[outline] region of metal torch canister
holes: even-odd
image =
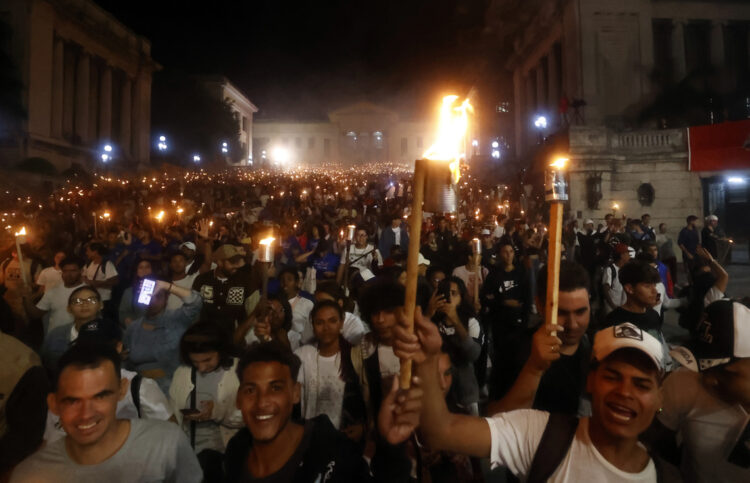
[[[269,263],[273,261],[273,246],[272,241],[265,243],[261,243],[260,248],[259,261],[262,262]]]
[[[568,201],[568,194],[567,183],[565,177],[565,171],[562,169],[554,167],[550,167],[545,172],[545,198],[547,202],[562,201]]]
[[[481,255],[482,253],[482,247],[481,240],[478,238],[473,238],[472,240],[472,244],[474,249],[474,253]]]
[[[356,226],[354,225],[348,225],[347,228],[348,231],[347,236],[347,241],[351,242],[354,241],[355,236]]]

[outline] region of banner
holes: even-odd
[[[718,171],[750,169],[750,120],[743,120],[712,125],[692,127],[688,128],[689,171]]]

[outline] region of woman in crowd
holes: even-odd
[[[366,412],[359,382],[352,363],[351,354],[352,347],[342,335],[344,311],[334,300],[324,300],[315,304],[310,314],[315,338],[314,344],[301,346],[295,353],[303,362],[297,379],[302,386],[301,405],[303,419],[310,419],[321,414],[326,414],[336,428],[343,432],[354,441],[360,441],[363,435]]]
[[[472,302],[468,297],[466,287],[460,278],[454,276],[448,278],[441,282],[438,288],[438,293],[443,294],[444,300],[439,302],[436,313],[433,319],[437,324],[444,341],[444,350],[450,357],[454,370],[454,379],[451,389],[451,396],[457,405],[471,414],[478,415],[479,389],[474,369],[474,365],[481,353],[481,331],[479,323],[475,316]]]
[[[242,415],[235,405],[235,401],[239,383],[236,373],[237,359],[231,356],[232,349],[229,338],[218,325],[207,322],[199,322],[188,329],[182,336],[179,351],[182,364],[175,372],[169,390],[169,400],[177,419],[189,437],[203,469],[206,482],[220,482],[222,477],[221,463],[227,442],[243,425]]]

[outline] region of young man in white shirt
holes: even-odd
[[[664,384],[664,405],[651,434],[655,449],[674,448],[679,433],[682,444],[680,470],[685,481],[708,482],[729,482],[750,481],[750,309],[742,304],[728,300],[719,300],[708,306],[696,331],[696,338],[686,347],[675,348],[671,353],[672,357],[684,366],[669,375]]]
[[[314,302],[300,293],[300,275],[296,268],[287,267],[280,271],[278,276],[281,290],[288,301],[292,310],[292,326],[291,330],[299,334],[302,343],[308,343],[312,338],[312,326],[309,318],[310,312],[313,308]]]
[[[52,266],[43,269],[39,274],[35,282],[36,284],[40,286],[43,292],[44,292],[58,285],[62,284],[62,271],[60,263],[65,259],[66,255],[62,250],[55,253]]]
[[[44,322],[44,330],[45,336],[56,328],[73,322],[73,317],[68,310],[69,298],[73,291],[84,285],[82,278],[82,261],[73,257],[66,257],[60,264],[63,283],[46,291],[43,296],[35,306],[31,301],[30,294],[24,294],[24,305],[29,316],[33,318],[43,318],[46,314],[50,315]]]
[[[544,442],[542,435],[552,420],[549,413],[531,410],[518,410],[499,414],[487,419],[450,413],[440,390],[438,368],[438,357],[442,341],[435,325],[418,314],[414,317],[416,334],[409,334],[402,319],[396,331],[396,354],[402,358],[410,358],[417,363],[416,371],[424,391],[420,423],[421,434],[430,448],[490,459],[492,466],[505,466],[524,480],[533,474],[540,481],[564,482],[597,481],[657,481],[656,467],[645,449],[638,441],[639,435],[648,428],[661,404],[661,383],[664,367],[660,342],[635,326],[627,323],[601,330],[596,335],[593,351],[592,367],[586,385],[592,397],[592,417],[574,419],[568,428],[565,440],[556,445],[568,451],[560,451],[558,461],[549,462],[550,437]],[[553,352],[557,351],[560,343],[559,339],[548,348]],[[539,466],[546,462],[546,474],[538,475]],[[536,452],[543,445],[546,451]],[[554,421],[551,426],[560,427]]]

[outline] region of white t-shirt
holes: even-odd
[[[49,290],[63,283],[61,274],[61,270],[59,270],[53,266],[44,269],[40,272],[36,280],[36,284],[44,287],[45,291]]]
[[[74,322],[74,317],[67,310],[68,304],[68,300],[73,291],[86,284],[81,284],[68,288],[62,284],[46,291],[42,297],[36,305],[38,309],[48,312],[49,320],[45,331],[45,335],[57,327]]]
[[[618,278],[619,268],[614,263],[610,266],[606,266],[602,275],[602,285],[608,285],[611,287],[609,294],[616,307],[620,306],[626,302],[626,294]],[[604,303],[605,314],[607,314],[615,308],[610,307],[608,303]],[[610,267],[614,267],[613,271]]]
[[[701,375],[684,368],[679,368],[671,373],[666,379],[663,385],[663,410],[658,416],[660,422],[666,427],[678,433],[682,442],[681,472],[686,481],[707,482],[733,482],[750,481],[750,468],[743,468],[728,461],[728,457],[735,446],[746,425],[750,423],[750,416],[740,404],[727,404],[703,384]]]
[[[139,391],[142,419],[167,420],[173,415],[168,400],[157,384],[153,379],[142,377]],[[47,445],[65,436],[65,432],[59,424],[59,417],[48,410],[44,439]],[[138,419],[138,412],[129,388],[125,397],[117,403],[116,418],[121,419]],[[127,379],[130,384],[137,373],[123,369],[121,369],[121,377]]]
[[[374,260],[380,268],[383,266],[383,260],[379,251],[369,244],[364,248],[357,248],[353,243],[349,250],[349,256],[350,266],[359,269],[371,269]],[[346,250],[344,249],[340,261],[341,265],[345,265],[346,261]]]
[[[497,414],[491,418],[486,418],[491,434],[491,446],[490,461],[492,467],[507,466],[516,476],[527,476],[549,417],[549,412],[525,409]],[[617,468],[604,458],[591,441],[588,434],[589,418],[581,418],[573,441],[569,450],[557,469],[547,481],[552,483],[571,482],[657,482],[657,475],[654,463],[650,460],[645,469],[638,473],[628,473]]]
[[[378,345],[378,355],[381,377],[384,378],[391,376],[398,375],[400,372],[400,361],[394,352],[391,346]]]
[[[463,265],[456,267],[451,274],[461,279],[464,283],[466,287],[468,296],[473,301],[474,293],[474,286],[477,274],[476,272],[471,272]],[[486,278],[489,272],[489,271],[485,266],[480,269],[482,274],[479,286],[480,291],[483,282]]]
[[[197,276],[200,274],[196,272],[196,273],[184,276],[185,278],[172,282],[174,285],[190,290],[192,289],[193,282]],[[180,308],[184,303],[183,299],[175,295],[170,293],[167,302],[166,310],[174,310]]]
[[[497,225],[494,230],[492,236],[493,239],[498,239],[502,237],[505,233],[505,231],[504,226],[500,225]]]
[[[308,343],[313,339],[312,325],[309,316],[314,304],[311,300],[298,295],[288,301],[292,310],[292,326],[291,331],[297,332],[304,343]]]
[[[119,275],[114,265],[111,261],[106,261],[103,266],[94,262],[91,262],[84,267],[83,273],[84,277],[90,280],[104,281]],[[107,301],[111,299],[111,294],[112,290],[107,288],[97,288],[97,290],[100,295],[102,301]]]
[[[333,356],[327,357],[320,356],[316,345],[307,345],[299,348],[295,352],[302,362],[298,376],[298,380],[302,388],[301,401],[302,417],[306,419],[312,418],[321,414],[326,414],[336,429],[340,427],[344,396],[345,382],[340,378],[341,356],[340,352]]]

